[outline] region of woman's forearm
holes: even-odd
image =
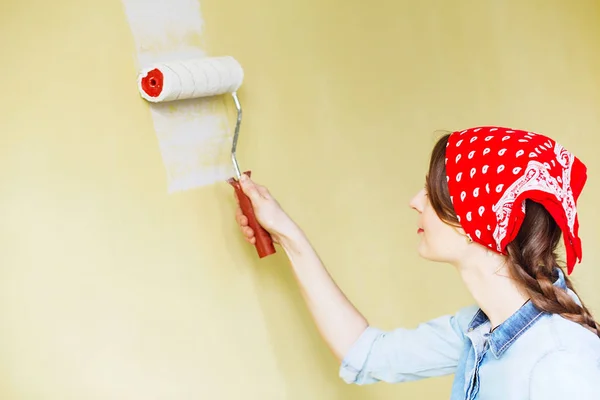
[[[329,274],[315,250],[304,233],[299,228],[294,230],[292,234],[280,239],[280,243],[291,263],[296,278],[300,286],[301,291],[320,333],[338,360],[342,360],[351,346],[368,326],[368,322],[346,297]]]

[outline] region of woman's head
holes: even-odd
[[[455,211],[453,197],[459,201],[457,196],[451,196],[449,189],[446,167],[447,150],[450,134],[446,134],[438,140],[432,151],[429,168],[423,193],[423,218],[433,222],[427,222],[439,231],[438,236],[433,236],[427,244],[430,251],[427,258],[443,261],[458,261],[465,256],[466,250],[473,247],[479,247],[479,251],[495,251],[496,249],[488,243],[479,243],[479,246],[473,246],[472,236],[465,232]],[[525,200],[525,214],[513,240],[507,243],[506,247],[502,254],[507,258],[535,275],[535,269],[543,265],[549,277],[553,270],[557,263],[557,251],[562,231],[552,216],[542,205],[531,200]],[[471,219],[480,230],[484,230],[483,223],[487,231],[487,221],[478,222],[477,216],[471,215]],[[436,243],[439,235],[444,235],[444,239],[449,242],[446,250],[440,251],[441,244]],[[477,203],[476,208],[482,206],[493,210],[495,206],[483,203]],[[457,187],[456,191],[461,194],[464,187]],[[494,148],[489,151],[498,151]]]
[[[502,128],[486,127],[448,134],[439,139],[432,151],[425,187],[410,203],[419,212],[420,226],[423,230],[419,251],[424,258],[457,264],[474,252],[493,252],[505,258],[510,275],[540,309],[559,314],[584,325],[595,331],[596,325],[589,312],[575,303],[568,294],[553,285],[558,261],[557,249],[563,235],[568,253],[568,268],[571,273],[576,258],[581,258],[580,242],[577,233],[578,225],[575,204],[586,180],[586,167],[561,146],[544,136]],[[569,288],[573,289],[569,279],[565,276]],[[482,144],[472,145],[478,141]]]

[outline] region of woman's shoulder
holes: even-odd
[[[535,399],[562,398],[570,398],[586,400],[591,399],[597,399],[600,388],[600,338],[592,332],[576,322],[571,321],[559,315],[547,315],[540,323],[539,328],[546,328],[544,332],[535,336],[546,344],[545,351],[540,353],[532,366],[529,376],[529,386],[530,398]]]
[[[530,339],[542,348],[539,359],[560,357],[565,358],[571,358],[588,359],[595,367],[600,367],[600,338],[593,332],[583,326],[560,315],[556,314],[545,314],[531,330]]]
[[[545,322],[548,327],[548,332],[551,336],[557,348],[565,350],[581,350],[587,352],[596,352],[600,357],[600,337],[589,329],[576,322],[568,319],[558,314],[553,314],[545,318]]]
[[[565,398],[570,398],[586,400],[591,399],[597,399],[600,388],[600,338],[593,332],[581,325],[557,314],[552,314],[545,317],[540,323],[540,328],[546,328],[545,331],[547,343],[551,344],[537,359],[533,365],[529,377],[529,389],[532,399]]]

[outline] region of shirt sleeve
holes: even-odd
[[[598,400],[600,396],[600,359],[595,359],[591,357],[564,350],[556,350],[546,355],[537,363],[532,372],[530,380],[530,400],[562,400],[566,399],[589,400]]]
[[[390,331],[385,331],[369,325],[349,350],[342,361],[339,373],[341,378],[347,383],[362,384],[369,384],[381,381],[392,383],[411,381],[454,373],[458,364],[464,345],[465,332],[469,323],[478,309],[477,305],[460,309],[456,314],[443,316],[418,325],[415,329],[400,328]]]

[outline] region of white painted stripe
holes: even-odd
[[[224,103],[222,97],[195,99],[154,104],[148,103],[167,176],[167,184],[169,193],[212,184],[233,176],[234,172],[230,159],[232,128],[227,116],[227,106],[233,107],[231,100],[227,95]],[[135,42],[138,71],[156,62],[167,62],[207,56],[199,46],[204,25],[198,0],[122,0],[130,28]],[[132,81],[132,90],[137,90],[135,77]]]

